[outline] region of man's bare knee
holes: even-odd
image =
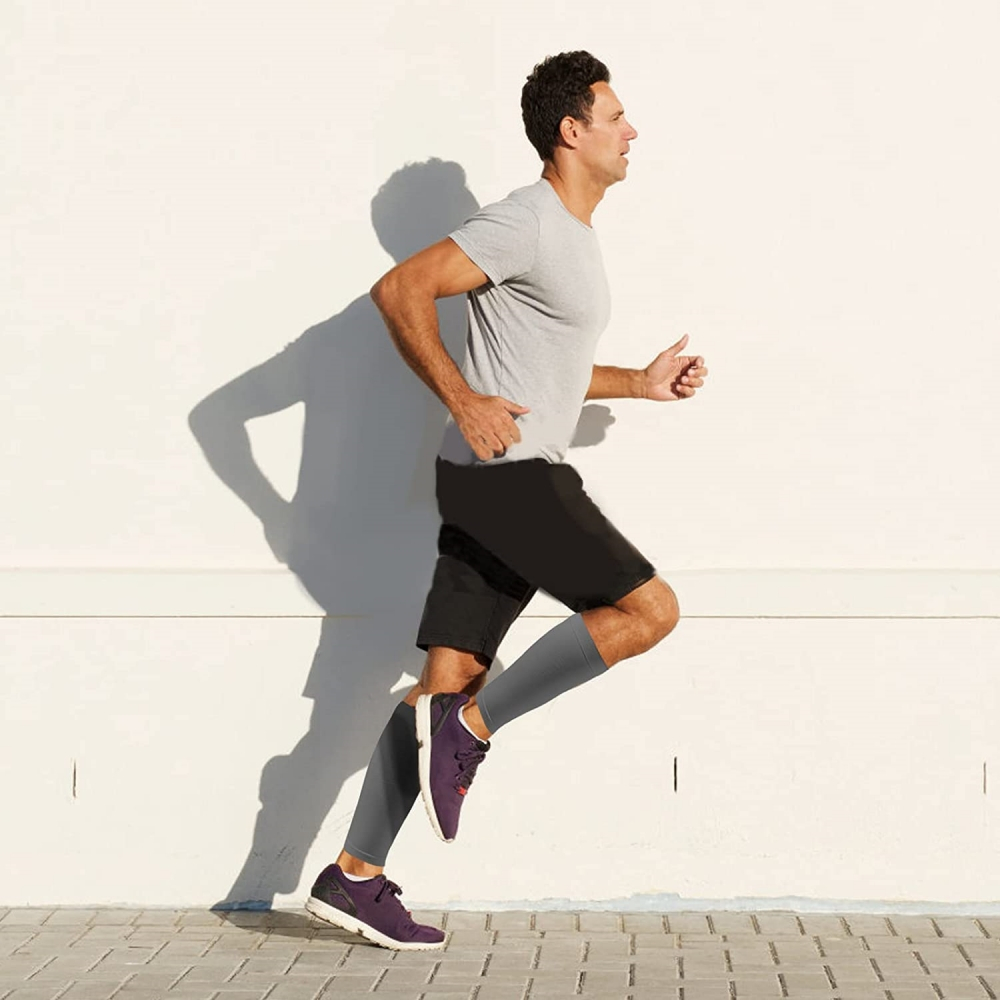
[[[615,604],[618,609],[631,615],[640,623],[643,651],[650,649],[673,631],[679,620],[679,604],[675,593],[669,585],[658,576],[654,577],[638,587]]]
[[[477,693],[485,683],[489,662],[483,654],[436,645],[429,648],[427,658],[418,683],[408,694],[404,700],[414,706],[420,694],[446,692],[461,692],[471,696]]]

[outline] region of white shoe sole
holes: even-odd
[[[358,935],[373,943],[392,950],[418,951],[443,949],[447,939],[434,943],[396,941],[356,918],[311,896],[306,900],[305,909],[318,918],[337,927]]]
[[[431,768],[431,706],[432,694],[419,696],[415,709],[416,719],[416,735],[418,747],[418,767],[421,795],[431,825],[439,839],[447,843],[453,842],[454,838],[447,838],[443,833],[433,803],[430,778]]]

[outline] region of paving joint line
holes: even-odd
[[[112,1000],[130,981],[136,977],[137,973],[129,973],[122,981],[108,996],[106,1000]]]
[[[190,965],[181,972],[167,987],[167,992],[174,988],[184,977],[194,969],[194,965]]]
[[[249,962],[249,958],[244,958],[239,960],[233,971],[222,981],[227,983],[231,982],[247,964]]]
[[[106,958],[113,952],[114,948],[108,948],[101,956],[88,967],[84,970],[88,973],[91,972]]]
[[[25,977],[25,981],[29,981],[31,979],[45,968],[50,965],[56,960],[57,956],[53,955],[40,965],[35,968],[29,975]]]

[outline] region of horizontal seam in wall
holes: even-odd
[[[0,614],[0,620],[60,620],[64,619],[135,620],[156,620],[163,619],[192,620],[209,619],[224,620],[228,619],[307,620],[362,620],[373,616],[368,615],[250,614],[201,614],[175,615],[137,614],[133,615],[111,614]],[[1000,615],[807,615],[692,615],[681,615],[681,620],[902,620],[1000,620]],[[564,620],[569,615],[521,615],[518,620]]]

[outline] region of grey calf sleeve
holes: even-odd
[[[513,719],[549,701],[564,692],[602,674],[608,669],[585,625],[581,615],[577,613],[562,622],[539,639],[494,681],[486,686],[476,699],[483,721],[491,734]]]
[[[388,853],[419,792],[418,755],[415,731],[415,709],[402,701],[393,712],[377,744],[370,761],[359,799],[345,843],[345,850],[353,856],[375,865],[384,865]]]

